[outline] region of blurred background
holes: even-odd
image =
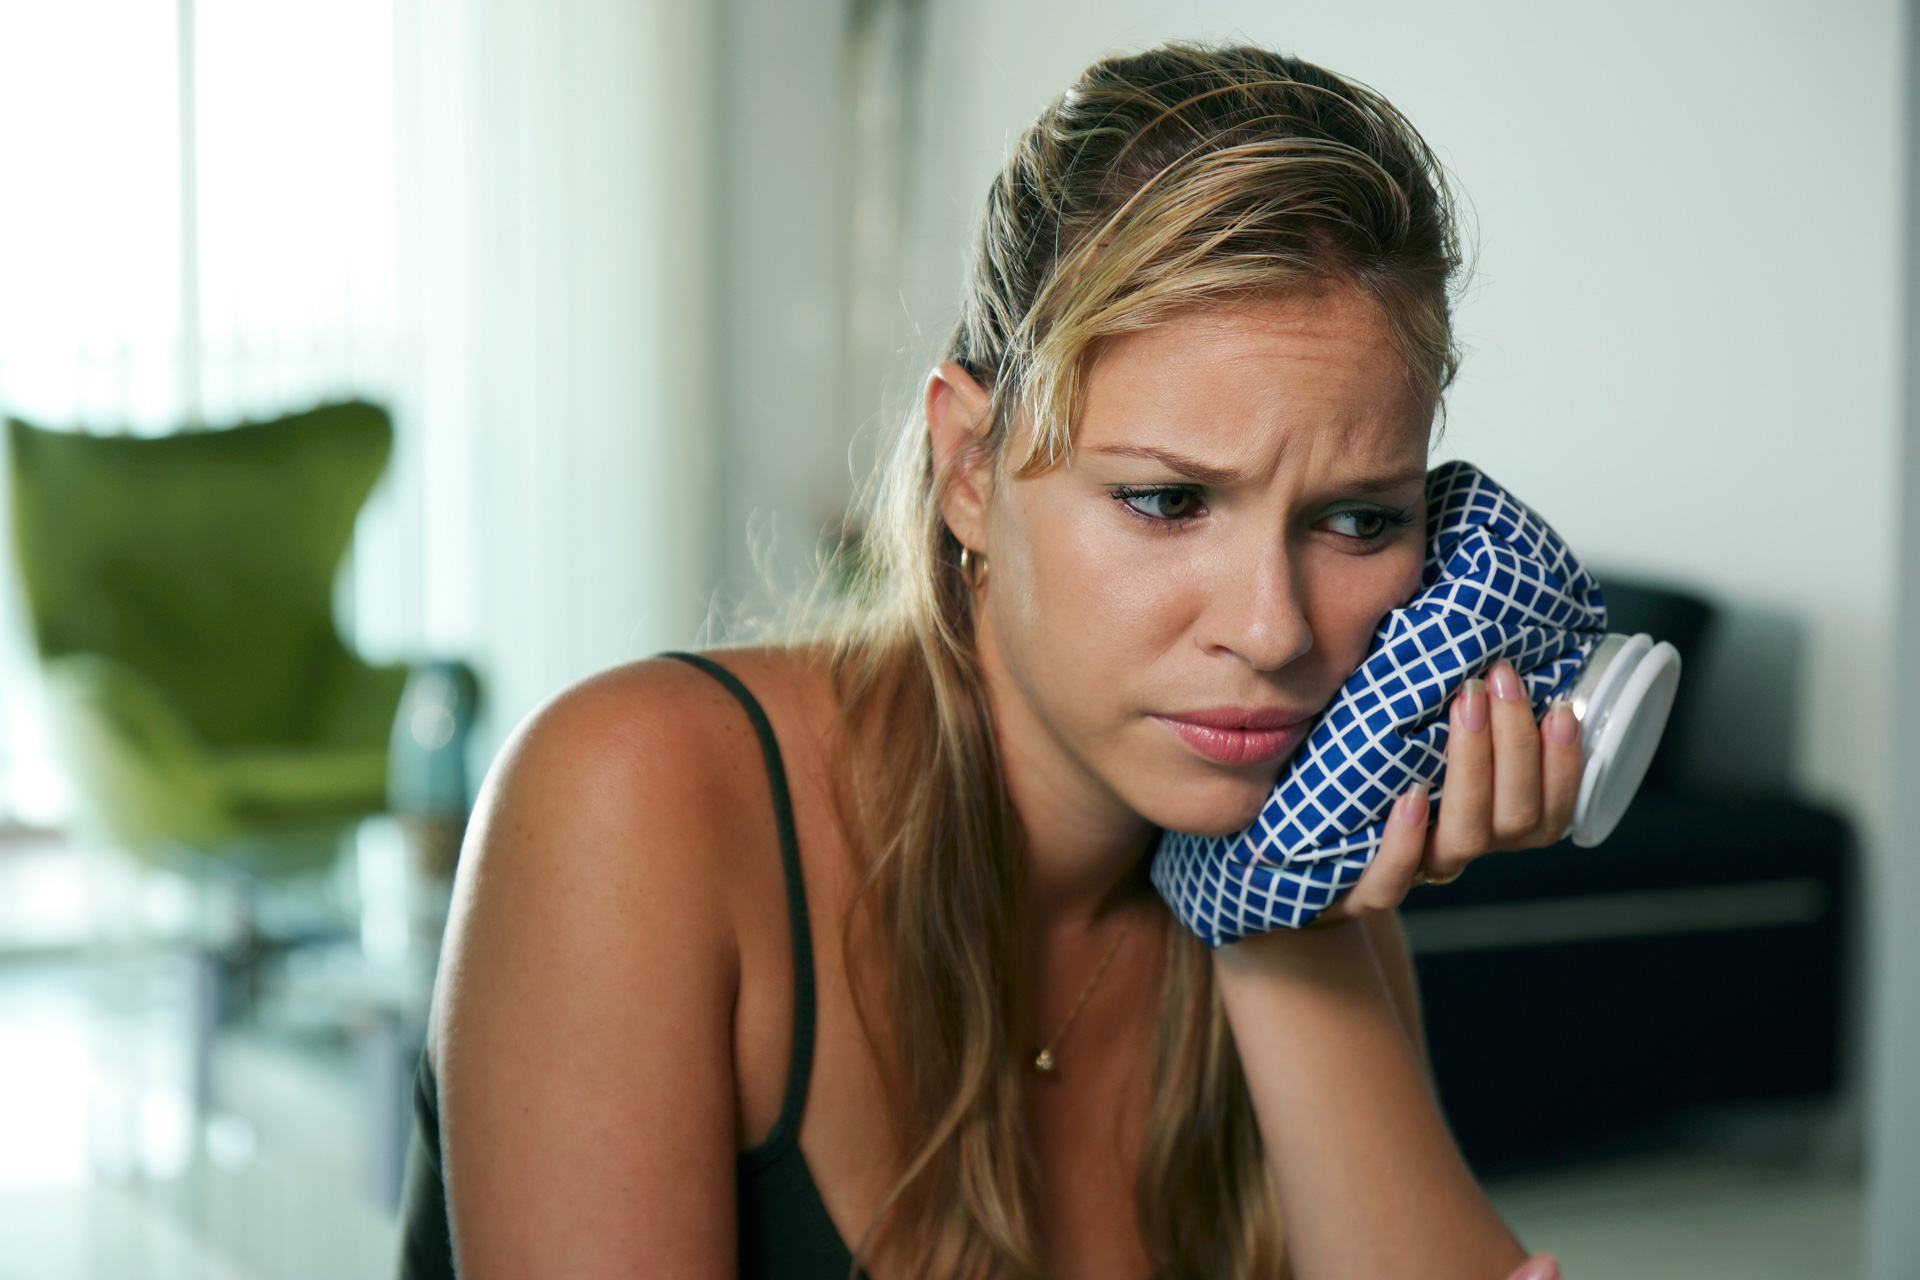
[[[970,223],[1011,138],[1094,57],[1174,38],[1258,41],[1376,86],[1423,129],[1469,201],[1476,268],[1457,320],[1467,354],[1439,452],[1472,458],[1543,511],[1606,581],[1618,628],[1650,631],[1684,649],[1687,687],[1644,797],[1606,846],[1498,860],[1409,904],[1441,1091],[1464,1147],[1522,1236],[1582,1277],[1920,1277],[1920,849],[1918,524],[1911,377],[1911,20],[1895,0],[1533,5],[1515,0],[1147,3],[1143,0],[0,0],[0,411],[9,419],[0,623],[0,1276],[349,1277],[391,1275],[406,1108],[461,821],[500,742],[540,700],[603,665],[718,639],[807,577],[950,326]]]

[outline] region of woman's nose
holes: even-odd
[[[1313,646],[1312,631],[1298,593],[1299,584],[1283,543],[1277,538],[1266,546],[1248,547],[1246,554],[1228,558],[1214,581],[1209,600],[1198,621],[1198,640],[1207,651],[1231,653],[1258,671],[1276,671],[1307,653]]]

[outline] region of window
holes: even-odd
[[[222,426],[349,394],[390,399],[395,367],[395,206],[392,0],[0,0],[0,357],[0,411],[45,425],[100,431],[166,432],[197,421]],[[56,817],[61,805],[33,708],[30,653],[16,591],[0,602],[7,644],[0,658],[0,807],[37,821]]]

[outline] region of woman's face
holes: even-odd
[[[1412,388],[1379,308],[1350,287],[1203,310],[1107,344],[1092,368],[1070,463],[1021,479],[1003,462],[962,489],[955,531],[988,562],[979,608],[981,650],[1006,745],[1048,774],[1050,787],[1117,804],[1161,827],[1219,835],[1247,826],[1317,714],[1361,662],[1378,621],[1417,590],[1423,559],[1423,499],[1430,407]],[[1010,440],[1006,460],[1026,456],[1021,426]]]

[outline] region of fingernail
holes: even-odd
[[[1487,674],[1487,683],[1494,697],[1507,701],[1521,701],[1525,695],[1520,679],[1511,666],[1502,660],[1490,668]]]
[[[1561,1273],[1556,1260],[1552,1255],[1543,1253],[1534,1255],[1517,1271],[1508,1280],[1560,1280]]]
[[[1580,724],[1569,703],[1563,699],[1558,699],[1548,713],[1546,726],[1549,739],[1558,745],[1567,746],[1577,743],[1580,737]]]
[[[1415,784],[1401,799],[1398,806],[1400,820],[1408,826],[1422,827],[1426,825],[1429,808],[1428,792],[1430,787],[1427,783],[1421,782]]]
[[[1478,677],[1466,680],[1459,696],[1462,728],[1469,732],[1480,732],[1486,729],[1488,721],[1488,708],[1486,698],[1486,682]]]

